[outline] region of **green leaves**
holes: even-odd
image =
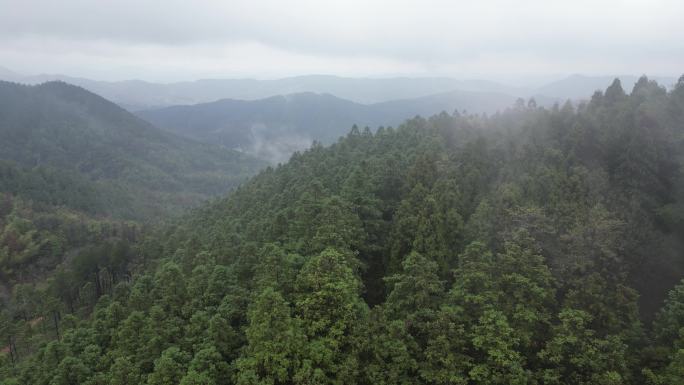
[[[115,384],[366,385],[510,385],[671,385],[683,382],[684,283],[674,288],[650,329],[649,317],[681,275],[682,236],[676,215],[684,193],[678,167],[684,153],[674,132],[682,118],[680,87],[669,93],[643,79],[629,96],[616,84],[586,104],[547,109],[520,103],[516,109],[489,117],[445,113],[429,119],[418,118],[375,133],[357,130],[330,147],[316,145],[279,167],[268,169],[223,199],[218,200],[134,245],[106,242],[100,247],[80,247],[96,239],[125,238],[129,228],[88,221],[94,239],[70,224],[81,220],[64,211],[62,222],[38,214],[20,198],[0,196],[0,263],[35,261],[81,244],[46,285],[18,285],[1,313],[0,348],[10,346],[11,355],[0,358],[0,374],[5,382],[44,385],[51,383]]]
[[[548,368],[541,372],[543,383],[550,384],[586,385],[599,383],[614,384],[622,384],[626,379],[627,369],[626,346],[617,335],[604,338],[597,336],[595,331],[588,328],[592,317],[587,313],[580,310],[568,309],[563,309],[558,316],[560,323],[553,328],[551,338],[539,355],[543,362]]]
[[[404,319],[415,312],[435,310],[439,307],[444,295],[444,283],[439,277],[439,266],[433,261],[416,252],[411,252],[402,263],[402,272],[385,279],[391,291],[386,300],[386,312],[391,315],[392,319]]]
[[[299,320],[292,317],[290,306],[276,290],[267,287],[256,299],[250,307],[248,314],[249,325],[245,332],[247,339],[247,346],[236,362],[237,372],[236,383],[240,385],[290,384],[296,372],[300,369],[301,359],[306,342]]]
[[[185,374],[188,362],[190,358],[188,354],[180,350],[176,347],[170,347],[164,351],[160,357],[154,362],[154,370],[149,376],[147,382],[148,385],[174,385],[179,383]]]
[[[359,343],[356,339],[360,332],[359,328],[367,316],[367,308],[360,297],[361,284],[355,275],[350,265],[354,263],[352,256],[344,254],[334,249],[327,249],[307,262],[299,273],[296,287],[295,314],[301,321],[302,328],[308,338],[308,344],[303,348],[302,367],[297,375],[301,379],[315,377],[320,383],[341,384],[348,383],[356,378],[359,365],[357,356]]]

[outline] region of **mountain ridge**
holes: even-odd
[[[457,90],[483,92],[498,92],[524,98],[545,96],[560,99],[585,98],[596,90],[606,88],[615,77],[627,78],[623,83],[628,86],[636,80],[637,76],[628,75],[608,76],[593,76],[573,74],[541,85],[514,86],[495,81],[483,79],[461,79],[446,77],[419,77],[357,78],[315,74],[263,80],[246,78],[214,78],[164,83],[158,83],[142,80],[102,81],[56,74],[47,74],[28,76],[8,70],[0,72],[0,79],[30,84],[36,84],[52,80],[61,80],[84,87],[132,111],[159,108],[175,105],[204,103],[224,99],[256,100],[276,95],[304,92],[329,93],[344,99],[348,99],[360,103],[370,104],[398,99],[415,98]],[[579,79],[584,87],[567,93],[562,87],[558,88],[564,82],[577,82]],[[662,84],[671,85],[676,82],[676,77],[653,77]]]
[[[256,171],[261,163],[244,154],[184,138],[157,128],[110,101],[80,87],[61,82],[50,82],[34,86],[0,81],[0,158],[30,168],[44,165],[79,173],[107,190],[119,191],[122,199],[135,203],[124,216],[159,210],[166,211],[167,200],[175,200],[183,206],[194,203],[210,195],[224,193],[252,171]],[[145,198],[138,202],[131,196],[133,190]]]
[[[376,128],[380,126],[395,126],[407,119],[418,115],[429,116],[445,111],[449,113],[466,110],[472,113],[494,113],[513,106],[517,98],[503,93],[463,91],[459,90],[409,99],[401,99],[371,104],[362,104],[327,93],[321,94],[308,92],[268,97],[260,100],[247,100],[224,99],[213,102],[182,106],[174,106],[153,110],[140,111],[136,114],[157,126],[190,138],[210,143],[219,143],[227,147],[239,149],[275,163],[286,160],[292,152],[304,149],[314,141],[330,143],[346,133],[354,125]],[[551,105],[554,100],[544,99],[539,104]]]

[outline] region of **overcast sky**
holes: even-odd
[[[0,66],[27,74],[55,73],[109,80],[135,78],[156,81],[188,80],[212,77],[242,77],[271,78],[315,73],[349,76],[450,76],[460,78],[516,79],[537,75],[552,76],[576,73],[609,75],[622,74],[641,74],[677,76],[684,72],[684,0],[475,0],[471,1],[409,0],[347,0],[339,1],[269,0],[0,0]]]

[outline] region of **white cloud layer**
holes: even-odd
[[[677,75],[684,71],[684,2],[672,0],[608,0],[600,1],[516,0],[443,1],[439,0],[322,1],[292,0],[287,1],[205,0],[0,0],[0,65],[26,73],[54,72],[108,79],[139,78],[154,80],[192,79],[202,77],[249,77],[266,78],[312,73],[326,73],[355,76],[409,75],[413,76],[498,77],[572,73]]]

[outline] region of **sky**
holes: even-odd
[[[342,1],[300,0],[0,0],[0,66],[25,74],[56,73],[105,80],[139,79],[166,82],[207,78],[254,78],[263,79],[310,74],[329,74],[354,77],[441,76],[505,80],[550,77],[578,73],[590,75],[647,74],[655,76],[680,76],[684,68],[684,0],[510,0],[445,1],[439,0],[346,0]]]

